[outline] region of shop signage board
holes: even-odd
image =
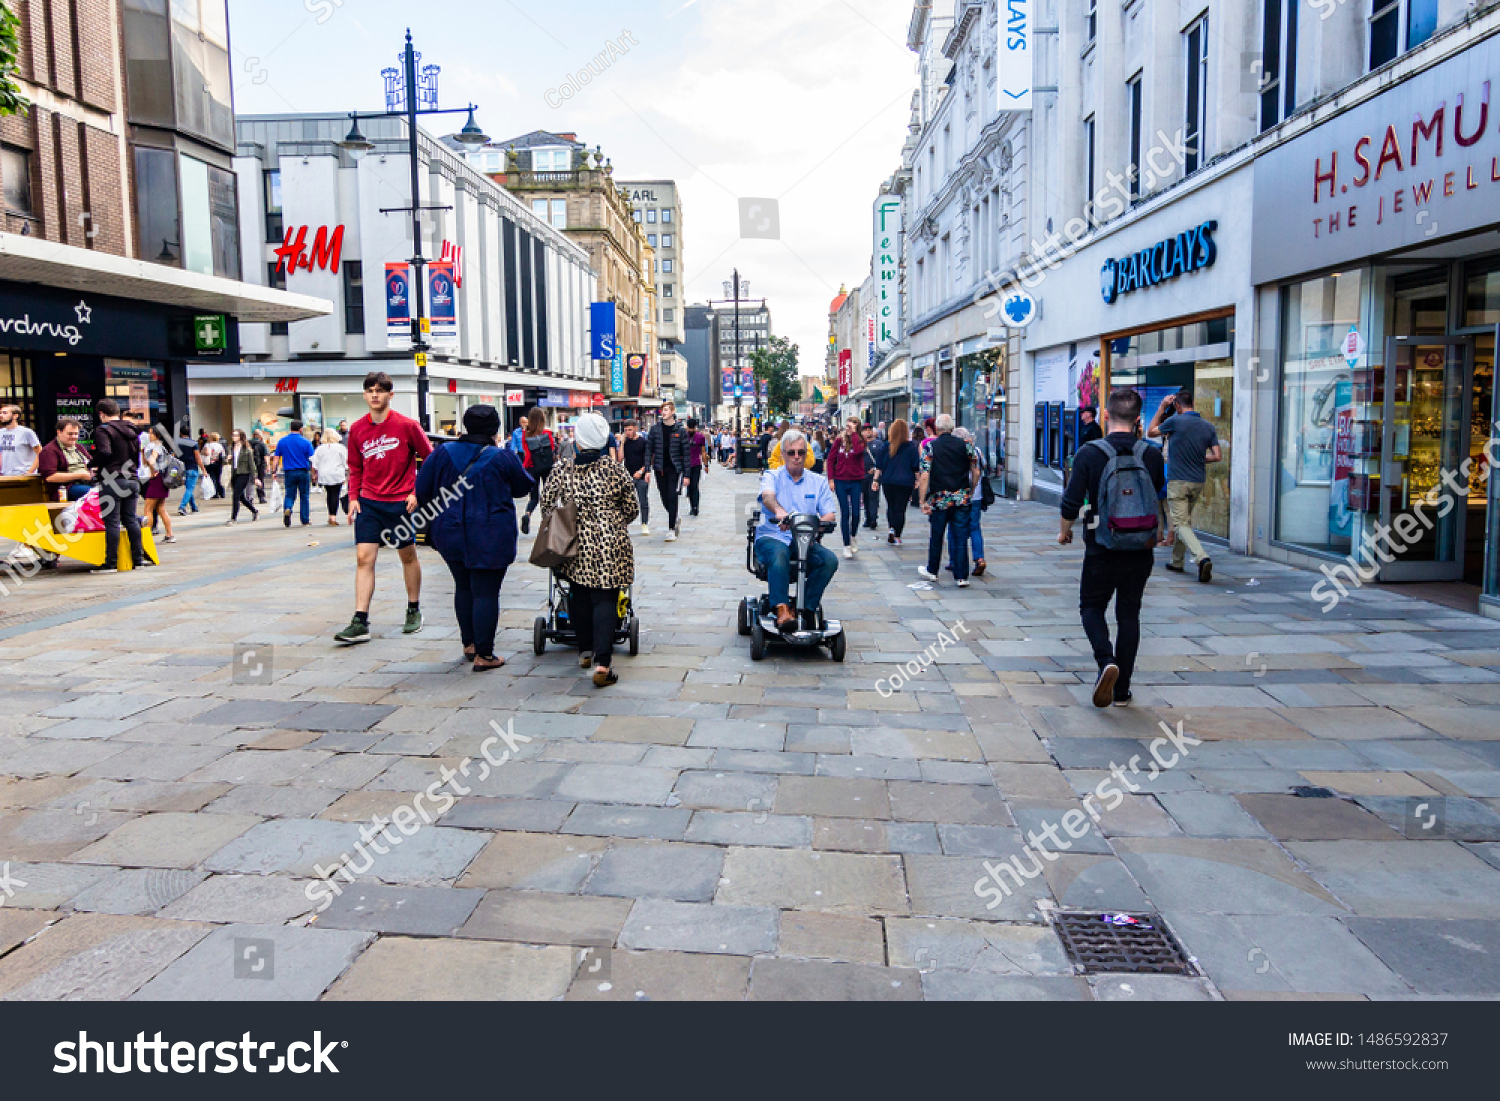
[[[227,322],[225,316],[221,315],[202,315],[194,317],[194,333],[196,350],[200,355],[211,354],[222,354],[227,348]]]
[[[1000,0],[999,9],[1000,24],[999,29],[996,74],[999,103],[1001,111],[1029,111],[1032,106],[1033,74],[1032,45],[1034,0]]]
[[[337,274],[341,272],[341,256],[345,226],[339,225],[331,229],[325,225],[318,228],[310,249],[307,240],[310,226],[305,225],[298,227],[286,227],[283,244],[275,250],[277,261],[276,271],[290,274],[300,270],[312,271],[319,269]]]
[[[543,407],[554,408],[570,408],[569,392],[565,390],[547,389],[544,393],[539,405]]]
[[[901,253],[902,201],[898,196],[883,195],[874,205],[874,223],[873,276],[876,296],[877,344],[882,348],[895,344],[901,339],[899,297],[899,261]]]
[[[505,405],[508,407],[517,407],[524,406],[525,402],[525,392],[520,390],[506,391],[505,398]]]
[[[1213,266],[1217,259],[1218,251],[1213,235],[1218,229],[1218,222],[1211,220],[1126,256],[1106,260],[1101,272],[1101,290],[1105,302],[1112,305],[1122,296],[1142,289],[1156,286]]]
[[[0,346],[22,351],[74,353],[85,356],[110,356],[146,360],[239,359],[238,325],[231,317],[213,314],[222,346],[214,350],[199,352],[201,317],[193,312],[136,300],[0,280]]]
[[[1500,201],[1500,103],[1491,104],[1492,85],[1500,65],[1500,38],[1492,37],[1370,98],[1256,159],[1252,280],[1260,284],[1492,227]]]

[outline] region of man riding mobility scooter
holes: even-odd
[[[738,633],[751,638],[751,658],[760,662],[770,641],[803,648],[828,646],[834,661],[844,661],[847,640],[841,624],[824,616],[820,597],[838,567],[838,558],[821,546],[821,537],[833,531],[836,505],[825,479],[806,470],[807,444],[801,433],[792,429],[782,440],[783,468],[767,472],[762,476],[761,510],[756,510],[747,522],[747,570],[769,584],[770,592],[745,598],[738,607]]]

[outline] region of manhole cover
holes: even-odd
[[[1085,974],[1117,973],[1195,975],[1196,971],[1176,939],[1156,914],[1142,914],[1054,911],[1054,925],[1072,962]]]

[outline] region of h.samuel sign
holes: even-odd
[[[1217,247],[1212,235],[1217,229],[1217,222],[1210,220],[1192,229],[1168,238],[1130,255],[1106,261],[1101,272],[1101,289],[1105,303],[1113,304],[1120,296],[1145,287],[1151,287],[1199,270],[1211,267],[1217,259]]]

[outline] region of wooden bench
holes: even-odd
[[[107,550],[104,532],[68,534],[56,530],[56,519],[68,506],[54,500],[55,494],[39,475],[0,477],[0,538],[82,562],[96,568],[105,565]],[[121,528],[115,562],[120,570],[134,569],[127,533]],[[142,526],[143,549],[154,563],[160,561],[149,527]]]

